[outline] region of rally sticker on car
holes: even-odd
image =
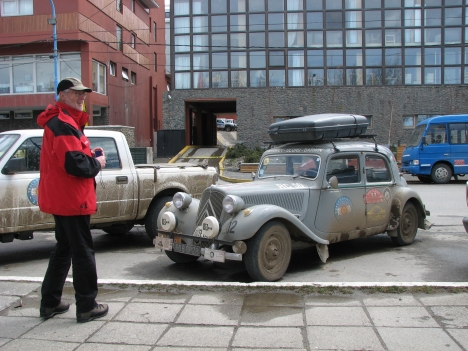
[[[341,220],[346,218],[350,216],[352,212],[352,202],[348,197],[344,196],[342,196],[336,201],[334,210],[336,218]]]
[[[38,190],[39,178],[36,178],[29,183],[27,190],[27,194],[29,201],[33,204],[37,206],[38,204]]]

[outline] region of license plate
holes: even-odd
[[[172,251],[173,245],[173,240],[170,238],[165,237],[161,236],[157,236],[154,240],[154,244],[156,248],[160,248],[161,250]]]
[[[227,252],[220,250],[216,250],[205,248],[204,253],[204,258],[211,261],[221,262],[225,262],[225,253]]]
[[[185,254],[196,256],[200,256],[201,254],[201,249],[199,246],[195,246],[184,244],[179,244],[174,242],[173,245],[173,251]]]

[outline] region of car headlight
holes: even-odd
[[[417,160],[414,160],[412,161],[413,165],[417,165],[415,166],[419,165],[419,160],[415,159]]]
[[[173,203],[176,208],[180,210],[182,210],[186,209],[190,205],[192,201],[192,197],[189,194],[181,192],[177,192],[173,197]]]
[[[227,195],[223,200],[222,204],[223,208],[224,211],[229,214],[235,213],[243,209],[244,203],[244,202],[240,197],[233,195]]]

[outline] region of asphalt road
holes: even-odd
[[[423,184],[411,177],[407,177],[409,185],[418,191],[431,214],[428,219],[435,224],[429,231],[420,230],[413,245],[396,248],[386,234],[334,244],[329,247],[330,256],[326,264],[321,262],[314,248],[295,251],[288,270],[281,281],[286,282],[468,282],[468,235],[463,228],[462,219],[468,212],[465,200],[465,178],[446,185]],[[100,279],[165,280],[233,282],[252,282],[241,262],[215,263],[201,259],[194,263],[185,265],[174,264],[164,253],[154,248],[143,227],[137,226],[126,236],[113,236],[98,230],[93,231],[95,243],[98,274]],[[55,243],[53,232],[36,232],[34,240],[0,244],[0,276],[43,277],[47,266],[49,255]]]

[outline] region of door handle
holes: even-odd
[[[127,184],[128,182],[128,177],[126,176],[117,176],[116,179],[116,184]]]

